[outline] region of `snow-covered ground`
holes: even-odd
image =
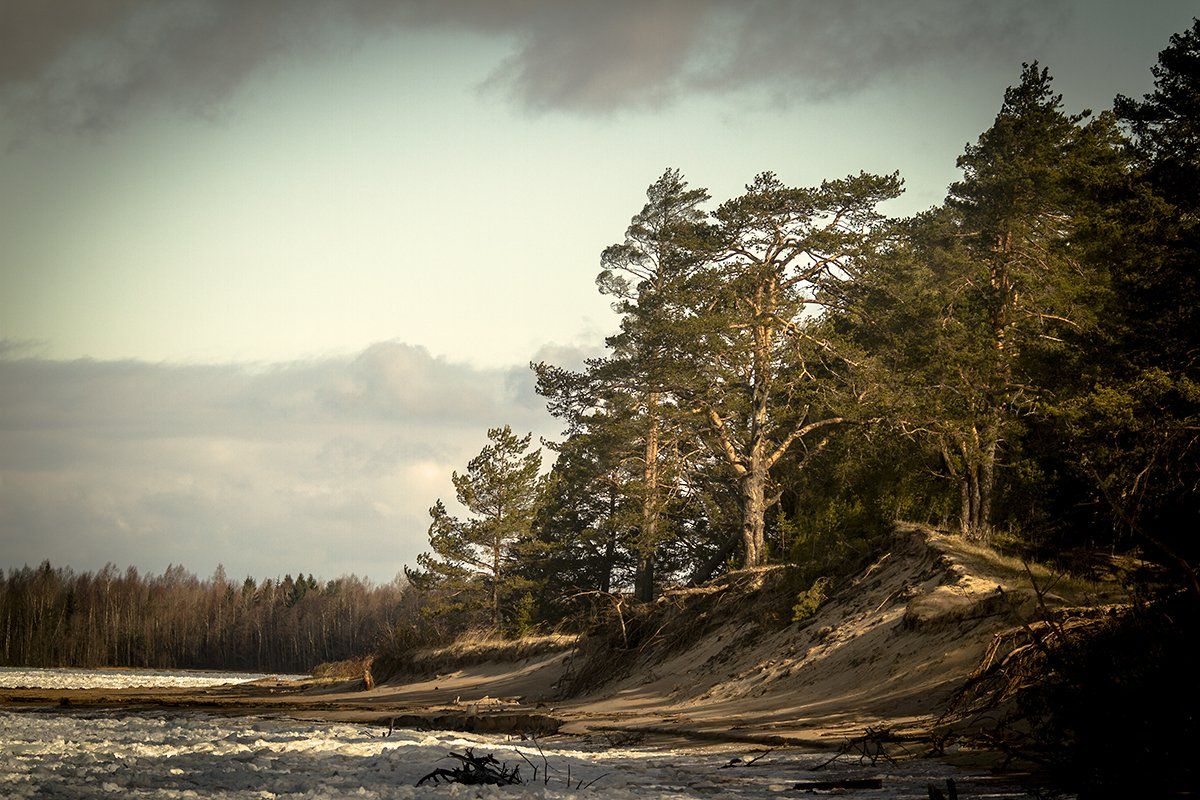
[[[111,689],[124,688],[165,688],[169,687],[190,688],[242,682],[269,677],[265,674],[192,671],[124,669],[27,668],[0,667],[0,688],[88,689],[93,688]],[[305,677],[284,675],[284,678]]]
[[[789,791],[797,781],[850,777],[884,777],[884,789],[845,793],[843,798],[928,797],[926,784],[955,776],[961,797],[1022,797],[1024,793],[1004,789],[984,778],[970,778],[934,761],[909,761],[897,766],[859,766],[854,761],[815,773],[807,770],[828,755],[777,750],[751,765],[721,770],[733,753],[678,752],[656,748],[609,747],[603,740],[546,742],[540,752],[533,742],[497,737],[399,730],[387,736],[384,729],[349,724],[309,723],[277,719],[220,717],[202,714],[0,711],[0,796],[7,798],[210,798],[239,800],[444,797],[467,798],[758,798],[797,795]],[[469,747],[520,767],[526,780],[534,773],[527,761],[550,764],[550,779],[513,787],[413,786],[419,778],[437,766],[450,766],[445,753]],[[572,786],[596,780],[590,789],[567,788],[568,769]]]

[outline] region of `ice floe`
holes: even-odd
[[[927,783],[955,776],[964,797],[1023,797],[984,778],[968,776],[936,761],[915,761],[885,768],[852,764],[814,774],[806,770],[828,755],[782,750],[744,768],[719,769],[730,760],[730,753],[683,751],[649,747],[611,747],[601,738],[536,743],[508,737],[398,730],[385,737],[386,729],[359,725],[247,717],[235,718],[193,713],[124,713],[38,710],[0,712],[0,796],[8,798],[116,798],[122,800],[206,798],[221,800],[308,800],[409,798],[414,797],[481,798],[760,798],[787,796],[797,780],[846,776],[886,776],[885,789],[848,793],[842,797],[927,797]],[[470,747],[521,767],[523,777],[533,778],[532,765],[550,765],[549,779],[511,787],[415,786],[416,780],[437,766],[448,766],[446,752]],[[567,788],[568,773],[573,787],[595,780],[591,789]]]
[[[0,667],[0,688],[92,689],[151,688],[182,688],[205,687],[233,683],[240,683],[272,676],[266,674],[202,671],[124,669],[42,668],[22,668]],[[277,676],[287,678],[304,676]]]

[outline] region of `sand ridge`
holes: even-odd
[[[920,526],[909,525],[896,528],[884,553],[857,574],[839,583],[813,616],[801,623],[766,621],[787,594],[780,594],[781,569],[733,573],[702,589],[665,596],[651,612],[662,618],[662,630],[701,621],[689,636],[652,638],[626,653],[608,654],[604,663],[587,665],[587,651],[550,653],[509,662],[479,662],[432,675],[396,677],[364,692],[361,681],[324,682],[264,680],[237,686],[200,689],[110,690],[0,690],[0,705],[69,705],[90,707],[193,708],[226,713],[277,713],[304,719],[327,719],[461,730],[581,733],[621,730],[699,739],[813,745],[839,743],[871,726],[918,738],[925,734],[998,635],[1018,624],[1036,602],[1032,583],[1019,566],[985,549]],[[564,694],[572,676],[589,666],[608,679]],[[1073,598],[1073,602],[1100,602],[1112,588],[1096,585],[1094,597]]]

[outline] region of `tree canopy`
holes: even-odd
[[[1161,52],[1153,90],[1140,99],[1116,98],[1113,111],[1069,111],[1045,66],[1024,64],[990,125],[956,160],[961,174],[941,204],[906,219],[887,217],[887,203],[903,191],[899,175],[855,174],[809,186],[792,186],[771,171],[754,176],[741,193],[718,202],[670,168],[650,185],[622,240],[601,252],[598,288],[613,299],[619,328],[580,372],[534,363],[538,390],[564,426],[551,471],[541,484],[532,466],[511,484],[532,500],[499,540],[459,475],[454,481],[476,521],[461,522],[436,505],[426,566],[447,596],[468,597],[470,587],[492,586],[492,624],[502,625],[501,576],[517,576],[543,624],[560,624],[571,615],[569,598],[602,591],[650,602],[665,586],[706,579],[719,571],[790,560],[813,579],[841,568],[892,522],[904,517],[1040,557],[1063,558],[1080,544],[1126,550],[1157,561],[1200,592],[1196,575],[1200,428],[1200,288],[1197,179],[1200,175],[1200,21]]]

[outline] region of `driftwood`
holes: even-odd
[[[882,788],[882,778],[868,778],[866,779],[839,779],[819,781],[809,781],[797,783],[792,787],[792,791],[821,791],[851,789],[875,789]]]
[[[505,764],[497,760],[493,755],[475,756],[471,748],[467,748],[464,754],[449,752],[448,757],[457,759],[462,765],[451,769],[441,768],[435,769],[417,781],[416,785],[420,786],[430,780],[436,786],[443,782],[470,785],[517,785],[523,783],[519,773],[519,765],[511,769]]]
[[[898,743],[902,741],[901,737],[895,734],[888,728],[877,728],[867,727],[863,735],[847,740],[831,758],[813,767],[814,771],[826,768],[845,756],[857,756],[860,766],[868,762],[873,766],[881,760],[893,765],[895,761],[885,748],[885,743]]]
[[[724,769],[748,766],[752,765],[771,753],[778,749],[774,747],[759,753],[754,757],[748,760],[738,757],[733,758],[727,763],[717,768]]]

